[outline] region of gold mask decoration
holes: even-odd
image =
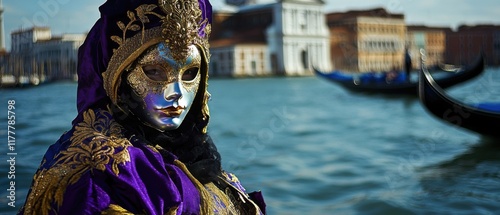
[[[189,54],[189,45],[196,45],[200,49],[204,64],[201,68],[201,78],[199,90],[203,90],[204,94],[201,102],[202,106],[202,116],[204,120],[208,119],[209,113],[207,102],[210,96],[206,89],[208,77],[209,48],[208,37],[211,31],[211,27],[207,19],[202,20],[202,13],[197,0],[158,0],[158,4],[147,4],[141,5],[133,11],[128,11],[124,19],[117,22],[117,26],[122,30],[122,35],[113,35],[110,39],[118,44],[118,48],[113,50],[113,54],[103,75],[104,83],[104,89],[111,100],[116,106],[118,98],[118,89],[121,82],[122,73],[145,51],[150,47],[164,41],[171,51],[172,58],[181,61],[186,59]],[[146,29],[145,24],[150,22],[150,18],[159,18],[161,21],[161,25]],[[204,25],[203,30],[206,36],[202,37],[199,32]],[[206,126],[202,131],[206,133]],[[129,35],[135,33],[133,36]]]
[[[188,54],[190,58],[183,59],[182,63],[177,63],[167,59],[171,59],[172,51],[161,44],[156,49],[148,49],[141,58],[137,58],[136,64],[127,77],[127,81],[134,90],[137,95],[143,97],[149,91],[160,94],[159,93],[163,92],[165,86],[170,83],[177,82],[182,82],[185,89],[188,92],[196,93],[196,88],[194,82],[199,83],[200,75],[196,75],[195,80],[191,80],[187,81],[182,78],[182,74],[187,70],[195,68],[199,68],[202,63],[201,58],[199,55],[199,50],[194,46],[188,47]],[[148,65],[156,65],[163,70],[162,74],[166,77],[162,77],[162,80],[150,79],[145,73],[143,67]],[[169,64],[165,63],[165,61],[171,63]],[[185,60],[190,59],[192,60]]]
[[[159,0],[160,7],[167,16],[162,21],[162,36],[169,45],[170,50],[173,54],[173,59],[178,60],[185,59],[189,52],[188,46],[193,43],[208,46],[208,40],[199,40],[198,29],[209,21],[207,19],[201,20],[202,13],[199,8],[198,1],[188,1],[176,0],[172,1],[164,0]],[[170,21],[175,19],[175,22]]]

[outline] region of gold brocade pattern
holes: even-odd
[[[100,110],[96,112],[89,110],[84,113],[84,120],[75,126],[75,130],[70,140],[70,145],[64,150],[55,155],[52,166],[48,169],[41,169],[34,175],[34,183],[32,187],[25,206],[25,214],[48,214],[52,209],[52,202],[58,207],[62,205],[65,191],[68,186],[74,184],[81,178],[83,174],[97,170],[102,171],[106,171],[106,165],[110,165],[114,174],[119,175],[119,165],[130,161],[130,156],[127,148],[132,145],[122,134],[123,128],[116,122],[112,118],[109,110]]]

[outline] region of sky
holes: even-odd
[[[341,12],[350,10],[369,9],[377,7],[382,7],[392,13],[401,13],[405,15],[405,20],[407,24],[415,24],[442,27],[448,27],[455,28],[462,24],[474,25],[475,24],[495,24],[500,25],[500,1],[496,0],[381,0],[323,0],[326,3],[324,12]],[[64,33],[77,33],[79,34],[88,32],[95,22],[99,17],[98,7],[106,1],[103,0],[3,0],[4,14],[4,23],[6,46],[7,50],[10,50],[10,33],[17,30],[30,28],[34,26],[46,26],[50,27],[52,31],[52,35],[60,35]],[[224,0],[211,0],[214,11],[225,7]],[[276,0],[257,0],[258,3],[269,3],[276,2]]]

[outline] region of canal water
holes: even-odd
[[[500,141],[483,138],[478,134],[448,125],[427,113],[415,96],[389,96],[349,92],[331,83],[316,77],[295,78],[211,79],[209,87],[213,97],[210,102],[211,116],[209,131],[221,154],[224,168],[236,174],[248,191],[262,190],[270,214],[500,214]],[[23,204],[33,176],[48,146],[56,141],[63,132],[69,129],[76,114],[76,82],[58,82],[25,89],[0,89],[0,211],[4,214],[14,214]],[[483,75],[466,83],[447,89],[453,97],[467,102],[500,101],[500,69],[487,69]],[[9,206],[11,165],[8,161],[7,121],[9,100],[15,100],[16,130],[15,167],[15,207]]]

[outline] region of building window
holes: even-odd
[[[300,11],[299,20],[300,29],[303,31],[307,30],[306,29],[307,17],[307,12],[305,11]]]
[[[308,55],[306,51],[302,51],[301,55],[302,61],[304,68],[304,69],[308,69],[309,68]]]
[[[256,63],[253,59],[253,61],[251,61],[251,68],[253,73],[256,74],[257,74],[257,68]]]

